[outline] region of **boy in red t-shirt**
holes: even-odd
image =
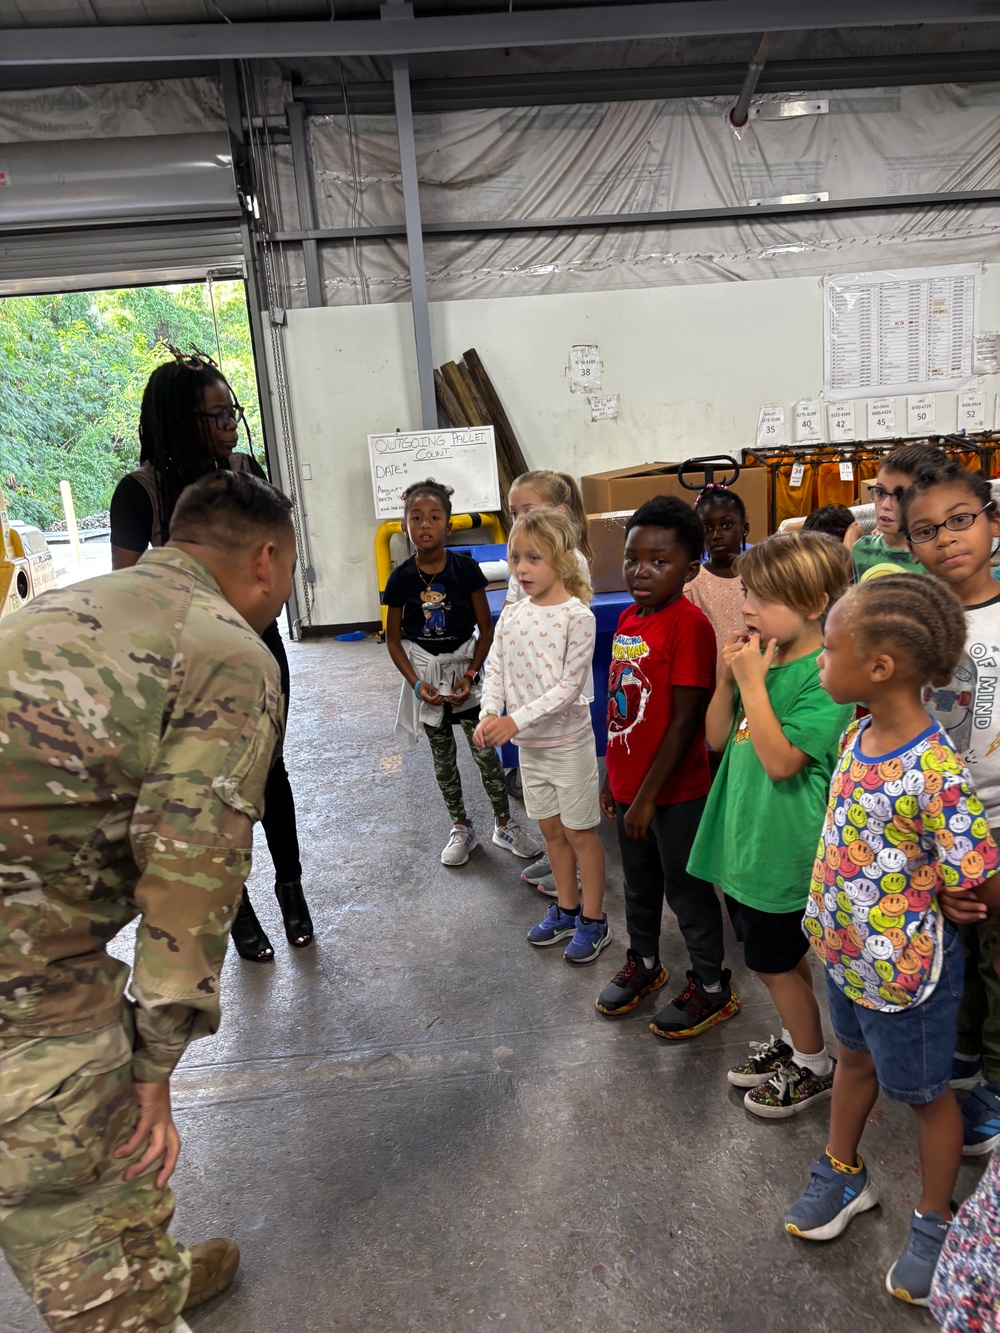
[[[627,522],[623,576],[636,605],[622,612],[615,635],[609,677],[607,773],[601,792],[601,807],[607,818],[616,820],[625,881],[626,921],[630,942],[625,965],[598,997],[597,1010],[612,1017],[628,1013],[669,978],[658,953],[664,898],[677,919],[693,964],[681,993],[654,1016],[650,1026],[655,1035],[674,1040],[690,1038],[739,1012],[740,1001],[730,987],[731,973],[723,968],[723,917],[714,886],[687,873],[687,862],[711,782],[705,738],[705,713],[714,689],[716,642],[712,625],[702,611],[682,596],[684,585],[698,573],[704,540],[702,522],[692,508],[677,498],[660,496],[642,505]]]

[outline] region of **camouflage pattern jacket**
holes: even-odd
[[[190,1040],[214,1032],[219,1024],[219,977],[234,913],[250,866],[253,821],[261,816],[265,780],[284,727],[277,664],[258,636],[225,600],[210,570],[185,552],[170,546],[146,553],[135,567],[44,594],[0,625],[0,1123],[35,1103],[52,1086],[90,1063],[98,1030],[104,1031],[106,1058],[133,1032],[132,1068],[137,1081],[167,1081]],[[130,968],[106,952],[107,942],[139,915],[131,982],[135,1025],[123,999]]]

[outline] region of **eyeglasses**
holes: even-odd
[[[194,415],[213,421],[218,430],[225,430],[230,421],[238,426],[245,418],[244,408],[237,404],[228,408],[224,408],[213,412],[196,411]]]
[[[900,486],[889,490],[877,484],[870,487],[870,496],[873,502],[876,502],[887,499],[892,499],[899,503],[905,488]]]
[[[952,515],[940,524],[930,524],[922,525],[906,534],[907,538],[911,544],[923,544],[934,540],[941,528],[956,532],[968,530],[979,516],[994,506],[994,501],[990,500],[981,510],[974,512],[963,512]]]

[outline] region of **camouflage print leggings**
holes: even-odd
[[[457,750],[453,726],[447,722],[438,728],[424,726],[430,745],[436,778],[453,823],[466,820],[466,813],[457,761]],[[473,743],[473,733],[479,721],[478,715],[473,718],[455,718],[456,723],[461,726],[481,775],[483,785],[496,817],[504,819],[509,816],[509,803],[504,772],[498,753],[493,747],[481,748]]]
[[[106,1074],[70,1077],[47,1099],[18,1118],[0,1126],[0,1248],[50,1329],[58,1333],[154,1333],[186,1327],[177,1321],[187,1293],[190,1264],[189,1254],[167,1232],[174,1210],[173,1192],[155,1185],[156,1168],[126,1184],[121,1176],[130,1161],[114,1159],[114,1151],[131,1137],[137,1117],[129,1063]]]

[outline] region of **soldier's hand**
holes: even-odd
[[[181,1145],[178,1133],[172,1118],[169,1083],[149,1083],[135,1082],[133,1088],[140,1115],[134,1134],[114,1155],[118,1158],[128,1157],[145,1148],[139,1160],[127,1168],[123,1175],[124,1181],[130,1181],[146,1171],[162,1158],[162,1166],[156,1178],[157,1188],[165,1187],[177,1164]]]

